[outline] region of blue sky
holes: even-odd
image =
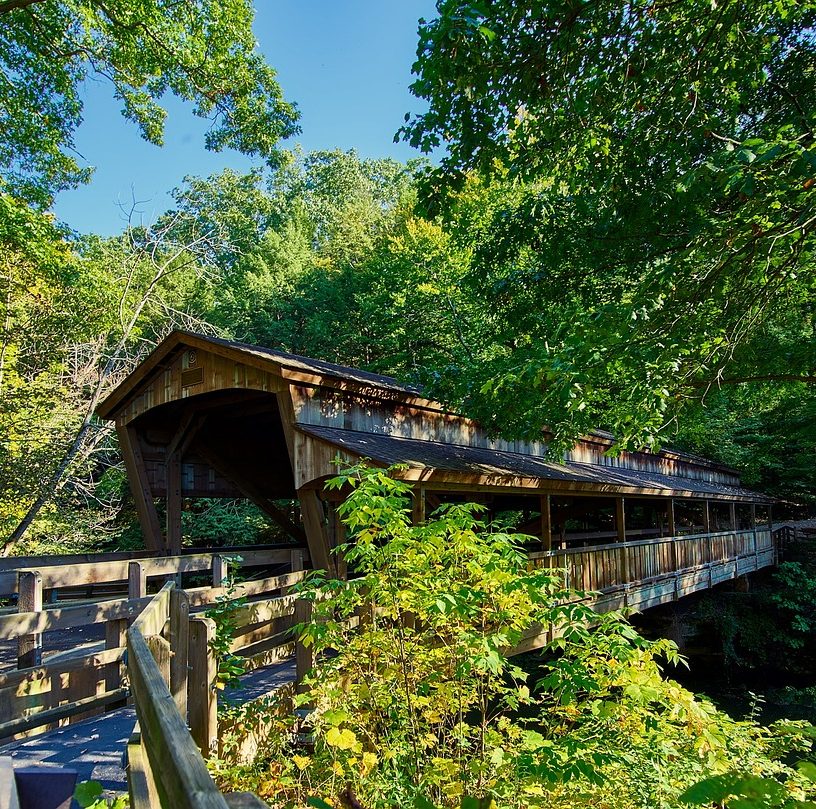
[[[275,68],[287,99],[299,104],[303,134],[286,146],[299,143],[304,149],[356,148],[362,156],[407,159],[418,154],[408,146],[391,142],[406,112],[420,110],[421,104],[409,94],[410,69],[415,57],[418,18],[435,16],[434,0],[257,0],[256,34],[266,59]],[[207,175],[228,167],[246,171],[253,162],[234,152],[210,153],[202,145],[208,123],[195,118],[186,106],[169,97],[164,103],[168,110],[164,147],[160,148],[141,141],[135,127],[122,118],[107,82],[90,80],[84,89],[85,119],[76,136],[76,148],[87,164],[96,167],[91,184],[59,194],[54,207],[57,217],[78,231],[108,235],[121,231],[126,220],[120,206],[129,209],[134,198],[143,218],[148,221],[170,205],[169,191],[180,184],[185,175]]]

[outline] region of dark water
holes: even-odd
[[[804,720],[816,724],[816,676],[777,669],[756,670],[739,668],[727,664],[723,659],[712,656],[696,657],[692,655],[689,659],[689,668],[667,666],[664,675],[677,681],[686,688],[711,700],[718,708],[737,720],[745,719],[751,716],[764,726],[780,720]]]

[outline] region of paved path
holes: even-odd
[[[123,753],[128,739],[134,729],[135,713],[132,708],[123,708],[30,738],[14,742],[0,747],[0,755],[12,756],[15,766],[36,765],[70,766],[78,771],[78,780],[98,780],[107,790],[126,791],[127,787],[123,761]],[[238,688],[223,692],[226,699],[243,702],[262,696],[277,687],[295,679],[295,663],[292,659],[245,674]]]

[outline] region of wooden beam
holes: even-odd
[[[18,596],[18,613],[42,612],[43,608],[42,585],[42,577],[40,573],[35,571],[25,571],[19,573]],[[19,637],[18,642],[18,654],[17,669],[24,669],[42,665],[42,633],[33,633]]]
[[[187,443],[194,437],[203,422],[204,418],[194,408],[186,412],[181,421],[178,428],[172,437],[166,448],[165,452],[167,458],[182,449],[182,444]],[[193,423],[200,420],[202,422],[193,429]]]
[[[703,533],[710,533],[710,509],[708,500],[703,500]]]
[[[204,757],[208,757],[215,751],[217,744],[217,703],[215,685],[217,673],[217,662],[210,643],[215,637],[215,622],[210,618],[190,618],[189,635],[188,720],[192,737]]]
[[[124,463],[126,468],[131,491],[135,504],[139,521],[145,540],[146,547],[151,550],[160,550],[163,545],[159,520],[149,482],[138,436],[133,427],[117,425],[117,432]]]
[[[175,588],[170,593],[169,623],[170,641],[172,655],[170,661],[170,690],[176,703],[176,707],[183,718],[187,716],[188,682],[189,620],[189,599],[187,594],[183,589]]]
[[[424,486],[414,486],[412,494],[412,521],[414,525],[418,525],[426,521],[426,491]]]
[[[306,543],[306,535],[304,530],[291,521],[287,515],[273,504],[258,486],[248,479],[236,468],[221,458],[208,447],[198,443],[195,452],[217,472],[234,483],[237,488],[251,501],[267,514],[273,521],[294,538],[302,543]]]
[[[324,518],[323,505],[316,491],[310,490],[300,490],[298,494],[306,537],[313,568],[326,570],[328,577],[337,578],[337,571],[335,561],[330,552],[330,546]]]
[[[676,529],[675,506],[673,498],[669,498],[666,502],[667,512],[667,531],[669,536],[676,536]]]
[[[736,502],[729,502],[730,522],[733,530],[737,531],[738,527],[736,513]],[[751,503],[752,514],[752,518],[755,518],[755,505]]]
[[[342,579],[347,579],[347,566],[344,554],[338,549],[346,543],[346,527],[337,511],[337,503],[327,502],[329,543],[333,551],[333,557],[336,564],[338,577]]]
[[[552,549],[552,532],[551,509],[550,495],[548,494],[540,497],[541,527],[541,531],[542,549],[548,551]]]
[[[618,541],[622,542],[626,542],[625,511],[625,501],[623,497],[618,497],[615,501],[616,510],[615,521]]]
[[[180,555],[182,543],[182,480],[181,457],[179,451],[175,451],[167,457],[165,466],[166,474],[166,524],[165,543],[167,548],[172,555]]]

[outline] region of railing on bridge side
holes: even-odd
[[[31,654],[31,641],[44,632],[106,622],[106,649],[84,655],[54,656],[39,665],[0,674],[0,706],[18,715],[0,724],[5,736],[132,697],[138,718],[138,731],[128,743],[128,778],[132,809],[162,809],[194,807],[265,806],[255,795],[223,796],[209,776],[204,760],[217,746],[216,662],[210,645],[215,629],[212,620],[193,614],[230,592],[220,585],[226,571],[223,558],[211,554],[208,559],[214,586],[182,590],[169,580],[153,597],[146,594],[148,576],[167,578],[178,571],[157,560],[115,560],[117,576],[126,578],[135,597],[35,609],[0,616],[0,638],[18,637],[24,654]],[[530,563],[563,570],[568,587],[599,593],[593,604],[599,612],[627,605],[641,610],[769,565],[775,561],[775,539],[769,530],[759,529],[654,539],[530,553]],[[302,551],[296,550],[278,561],[291,563],[292,572],[245,583],[243,592],[252,599],[233,615],[238,628],[231,649],[245,657],[251,667],[278,661],[296,650],[290,627],[309,617],[301,608],[309,606],[288,589],[303,577]],[[39,581],[56,581],[62,572],[18,571],[21,603],[32,576]],[[59,684],[76,672],[93,687],[88,697],[75,690],[60,691]],[[545,628],[537,628],[516,651],[536,648],[549,636]],[[308,654],[300,647],[296,656],[298,677],[309,667]]]
[[[229,593],[222,585],[229,564],[223,555],[211,552],[178,556],[81,560],[72,564],[60,557],[55,565],[46,565],[47,557],[34,560],[40,567],[0,571],[0,584],[18,595],[18,604],[0,611],[0,642],[17,645],[17,667],[0,671],[0,739],[4,740],[81,719],[125,702],[128,696],[123,663],[127,627],[152,601],[147,584],[190,573],[206,575],[211,584],[186,589],[189,610],[201,612]],[[265,665],[290,655],[295,645],[285,632],[293,624],[294,599],[282,596],[303,574],[305,551],[295,548],[240,549],[244,567],[284,566],[294,572],[247,581],[237,587],[234,594],[251,599],[239,616],[239,627],[231,651],[245,658],[248,668]],[[126,592],[125,596],[92,600],[44,603],[43,594],[46,589],[101,585],[107,589],[115,585]],[[80,631],[104,623],[104,640],[87,643]],[[76,645],[43,654],[43,636]],[[2,560],[18,564],[20,560]]]
[[[669,537],[547,551],[529,552],[531,564],[565,570],[565,586],[578,590],[598,592],[601,596],[595,600],[599,611],[626,606],[644,609],[771,565],[775,563],[775,541],[770,529],[751,529]]]

